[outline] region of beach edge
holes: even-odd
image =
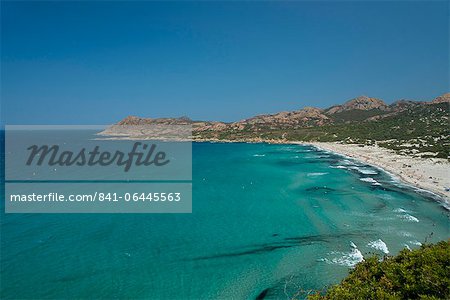
[[[447,174],[449,164],[445,159],[429,158],[426,159],[396,154],[394,151],[376,146],[372,146],[353,144],[345,144],[337,142],[303,142],[299,141],[294,143],[299,145],[310,146],[323,150],[332,152],[364,163],[380,169],[409,186],[437,197],[446,209],[450,211],[450,195],[445,189],[450,183]]]

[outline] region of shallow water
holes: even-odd
[[[395,254],[405,247],[416,248],[424,241],[434,242],[449,238],[447,211],[432,198],[420,194],[397,182],[379,170],[343,157],[306,146],[292,145],[193,143],[193,214],[187,214],[1,214],[1,298],[128,298],[181,299],[218,298],[253,299],[262,293],[268,299],[289,297],[300,290],[305,292],[339,282],[347,273],[350,267],[371,253],[380,254]]]

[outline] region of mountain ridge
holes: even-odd
[[[402,99],[388,105],[380,99],[366,96],[360,96],[349,100],[339,105],[335,105],[325,109],[313,107],[305,107],[298,110],[259,115],[235,122],[205,121],[192,120],[188,117],[170,118],[145,118],[134,116],[128,116],[105,131],[102,135],[114,135],[116,125],[192,125],[192,140],[198,141],[251,142],[288,143],[293,141],[310,142],[322,141],[377,145],[394,150],[402,154],[447,158],[450,150],[450,136],[449,115],[450,93],[446,93],[430,101],[415,101]]]
[[[254,126],[269,125],[304,127],[329,125],[341,121],[353,121],[351,116],[340,117],[344,114],[350,114],[353,112],[361,113],[363,111],[372,113],[364,113],[356,121],[371,120],[375,120],[381,118],[385,115],[391,116],[410,108],[422,105],[434,104],[450,102],[450,93],[446,93],[428,102],[402,99],[396,101],[389,105],[380,99],[366,96],[359,96],[349,100],[340,105],[336,105],[323,109],[309,106],[293,111],[283,111],[278,113],[257,115],[238,121],[233,122],[211,121],[195,121],[186,116],[174,118],[147,118],[135,116],[128,116],[115,125],[132,125],[155,124],[180,125],[192,125],[203,126],[204,130],[208,125],[217,129],[224,128],[224,126],[230,126],[236,130],[246,125]]]

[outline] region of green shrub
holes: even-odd
[[[377,257],[371,257],[362,262],[357,264],[347,277],[339,284],[331,287],[324,294],[319,292],[307,298],[311,300],[332,299],[346,300],[344,299],[450,299],[450,245],[449,241],[442,241],[434,245],[424,245],[419,249],[411,251],[406,249],[402,250],[396,257],[389,256],[380,261]]]

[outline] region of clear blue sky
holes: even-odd
[[[148,117],[173,117],[185,115],[195,119],[234,121],[257,114],[299,109],[305,106],[327,107],[362,94],[381,98],[389,103],[402,98],[429,100],[449,90],[449,43],[448,1],[418,2],[331,2],[111,2],[1,2],[1,85],[2,124],[111,124],[130,114]]]

